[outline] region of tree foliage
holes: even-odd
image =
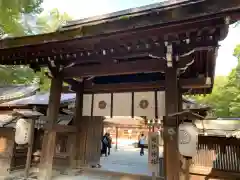
[[[57,10],[59,9],[54,9],[49,12],[46,12],[40,15],[36,21],[36,26],[31,28],[33,29],[35,28],[34,32],[35,31],[36,31],[40,33],[48,33],[56,31],[57,29],[67,21],[71,20],[71,18],[68,14],[64,13],[62,14]],[[48,91],[50,87],[50,79],[46,76],[46,72],[48,72],[48,69],[46,68],[42,68],[41,71],[36,73],[36,75],[39,79],[40,83],[40,87],[41,91]]]
[[[211,94],[204,96],[198,96],[194,97],[199,103],[203,103],[211,106],[213,109],[217,117],[240,117],[240,45],[239,45],[235,48],[234,52],[234,56],[238,59],[238,63],[237,65],[226,78],[221,76],[215,78],[215,81],[213,90]]]
[[[0,24],[4,32],[13,36],[22,36],[31,34],[42,33],[47,33],[55,31],[60,25],[66,21],[72,19],[65,13],[61,14],[56,8],[51,11],[40,14],[42,10],[40,6],[43,0],[0,0]],[[45,74],[48,68],[42,68],[40,72],[35,73],[32,69],[26,66],[6,66],[2,65],[0,68],[0,85],[17,84],[27,84],[31,83],[37,79],[39,79],[41,91],[45,91],[49,90],[50,82],[48,78]],[[30,18],[32,22],[26,21]]]
[[[46,12],[39,16],[36,23],[37,24],[36,28],[38,32],[42,33],[46,33],[53,32],[55,31],[67,21],[71,20],[72,18],[66,13],[61,14],[58,10],[59,9],[54,9],[49,12]]]
[[[23,22],[25,16],[32,14],[38,14],[43,10],[40,6],[43,1],[44,0],[0,0],[0,22],[1,28],[5,33],[14,35],[15,36],[21,36],[25,34],[25,27],[22,22]]]
[[[27,34],[28,30],[26,27],[25,19],[26,17],[31,15],[33,16],[38,14],[42,12],[42,8],[40,6],[43,0],[0,0],[0,27],[1,33],[0,37],[4,34],[8,34],[12,36],[23,36]],[[0,83],[1,85],[8,84],[12,84],[31,83],[35,77],[35,76],[32,70],[27,67],[23,66],[5,66],[1,65],[0,68],[0,78],[1,76]]]

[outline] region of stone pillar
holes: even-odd
[[[42,147],[41,156],[38,179],[41,180],[51,180],[52,178],[52,174],[53,158],[55,153],[56,137],[56,133],[53,129],[54,125],[57,123],[60,105],[62,86],[63,81],[61,77],[59,76],[57,77],[53,77],[51,83],[50,93],[48,109],[47,116],[47,122],[46,126],[47,130],[45,130],[44,134]]]

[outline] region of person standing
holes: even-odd
[[[143,133],[142,133],[139,140],[140,154],[140,156],[143,156],[144,155],[144,151],[145,137]]]
[[[108,157],[110,155],[110,151],[112,147],[112,139],[110,135],[110,133],[107,134],[108,140]]]
[[[108,133],[105,133],[105,134],[102,139],[102,144],[101,155],[105,154],[106,158],[107,156],[107,150],[109,142],[108,141]]]

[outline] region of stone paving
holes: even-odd
[[[81,174],[75,175],[61,175],[59,174],[54,176],[53,180],[108,180],[146,180],[151,179],[151,173],[148,169],[148,153],[146,149],[145,154],[144,156],[140,156],[139,153],[139,149],[138,149],[131,147],[127,147],[125,148],[121,148],[117,151],[116,152],[113,148],[110,156],[101,158],[101,163],[102,167],[98,169],[99,168],[93,169],[88,169],[84,170]]]
[[[102,168],[100,169],[116,172],[129,173],[134,174],[149,175],[151,174],[148,169],[148,163],[147,165],[148,159],[148,154],[145,150],[145,154],[144,156],[140,156],[139,151],[139,149],[131,148],[133,149],[128,148],[130,149],[120,150],[115,152],[113,151],[111,155],[107,157],[103,157],[101,160],[101,162]]]
[[[107,157],[102,157],[101,159],[101,163],[102,167],[99,169],[87,170],[83,172],[83,174],[76,176],[59,176],[53,179],[56,180],[66,180],[70,179],[77,180],[147,180],[151,180],[151,173],[148,169],[148,165],[147,163],[148,157],[148,153],[146,149],[145,154],[144,156],[140,156],[139,153],[139,149],[128,147],[124,147],[126,148],[121,148],[117,151],[116,152],[113,148],[111,155]]]

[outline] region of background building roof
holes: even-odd
[[[4,85],[0,86],[0,103],[3,103],[9,101],[15,100],[21,98],[27,97],[32,95],[36,93],[39,89],[39,86],[36,84],[32,84],[28,85],[7,85],[9,86]]]
[[[4,106],[19,105],[48,105],[49,99],[49,93],[45,93],[43,94],[36,94],[28,97],[15,100],[0,104],[0,106]],[[76,94],[74,93],[62,93],[61,98],[61,104],[70,103],[75,101]]]

